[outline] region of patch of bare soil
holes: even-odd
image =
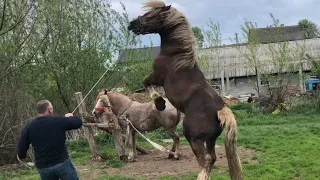
[[[138,155],[135,162],[131,163],[127,163],[120,168],[109,168],[105,169],[105,172],[110,175],[119,175],[133,177],[137,179],[141,178],[149,180],[153,179],[157,179],[161,176],[169,175],[173,176],[186,174],[191,171],[199,172],[199,166],[193,153],[190,146],[186,145],[181,146],[181,155],[179,160],[168,159],[168,154],[155,149],[155,150],[150,151],[150,153],[146,155]],[[214,167],[227,167],[227,160],[225,155],[225,151],[224,147],[220,146],[216,146],[216,150],[217,160]],[[253,163],[257,163],[253,159],[254,151],[240,147],[238,150],[240,158],[242,162]],[[77,167],[78,171],[82,171],[83,167]],[[91,175],[95,174],[91,169]]]

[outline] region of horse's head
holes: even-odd
[[[107,91],[106,89],[104,90],[99,92],[97,97],[96,98],[96,103],[94,108],[92,112],[92,115],[97,118],[101,116],[105,109],[106,105],[105,99],[108,99],[104,97],[107,97]]]
[[[164,2],[160,1],[151,1],[144,4],[144,6],[149,11],[142,16],[139,16],[130,22],[130,24],[128,27],[129,31],[130,30],[134,33],[139,35],[140,34],[160,33],[164,29],[166,25],[165,26],[166,19],[171,10],[171,5],[167,6],[166,6]]]

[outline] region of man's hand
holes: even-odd
[[[64,117],[69,117],[74,115],[72,113],[68,113],[64,115],[66,116]]]

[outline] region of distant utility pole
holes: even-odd
[[[238,38],[238,33],[235,33],[235,37],[236,43],[237,45],[239,43]]]

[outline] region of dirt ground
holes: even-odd
[[[199,167],[195,157],[189,145],[182,145],[181,148],[182,155],[181,155],[179,160],[167,159],[167,153],[163,153],[158,150],[152,150],[149,154],[145,155],[138,155],[135,162],[131,163],[127,163],[120,168],[108,168],[103,171],[110,175],[119,175],[132,177],[136,179],[142,178],[147,180],[152,179],[157,179],[161,176],[169,175],[173,176],[186,174],[191,171],[197,172],[199,169]],[[217,160],[214,167],[228,167],[227,163],[224,147],[220,146],[216,146],[216,150]],[[257,163],[253,159],[254,151],[249,149],[241,148],[241,146],[238,150],[240,158],[242,162],[253,163]],[[93,170],[85,166],[78,166],[77,170],[83,173],[83,171],[90,171],[90,176],[86,177],[86,179],[91,179],[98,175],[99,172],[91,171]]]

